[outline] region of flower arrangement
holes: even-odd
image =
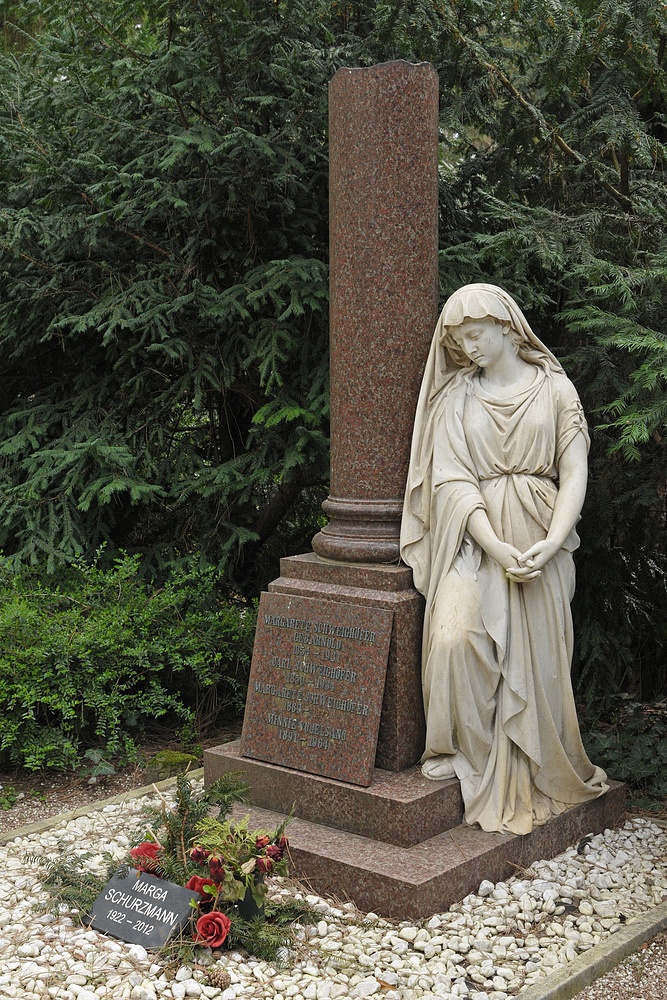
[[[197,946],[243,948],[260,958],[277,961],[281,948],[293,944],[295,922],[310,923],[315,917],[304,903],[293,901],[277,903],[267,899],[266,876],[288,874],[288,841],[285,831],[290,816],[271,833],[249,830],[249,817],[237,822],[227,817],[233,802],[248,803],[248,785],[238,774],[229,774],[213,784],[201,795],[195,795],[190,779],[185,774],[178,777],[174,806],[163,799],[160,807],[148,810],[145,838],[129,850],[126,866],[178,884],[197,893],[200,899],[193,905],[192,935],[189,943],[182,939],[173,943],[181,958]],[[82,873],[81,857],[65,854],[60,859],[43,863],[47,870],[41,884],[49,891],[53,910],[64,904],[78,910],[83,919],[107,881],[119,868],[118,862],[110,858],[106,876]]]
[[[249,830],[249,816],[240,821],[229,820],[225,815],[234,801],[247,802],[247,784],[236,775],[231,775],[213,784],[203,796],[194,800],[191,785],[185,775],[177,781],[176,805],[170,808],[164,799],[159,813],[153,813],[154,825],[147,825],[151,840],[144,840],[129,851],[130,862],[137,870],[174,881],[199,894],[194,934],[194,942],[219,949],[229,938],[233,923],[251,919],[265,919],[266,891],[265,875],[284,875],[288,873],[287,853],[289,844],[285,831],[290,816],[272,833]],[[219,806],[218,816],[210,816],[212,806]]]
[[[189,849],[185,874],[193,872],[183,884],[185,888],[198,893],[201,899],[194,937],[196,942],[218,948],[225,942],[232,924],[228,909],[235,904],[242,917],[262,918],[265,912],[266,888],[264,877],[269,874],[286,875],[288,871],[286,855],[288,840],[284,833],[284,823],[272,836],[261,832],[251,832],[248,828],[249,816],[239,822],[203,820],[200,826],[200,841]],[[131,862],[137,870],[165,878],[174,860],[166,854],[163,845],[156,841],[143,841],[129,851]]]

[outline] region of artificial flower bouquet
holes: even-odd
[[[173,806],[163,796],[159,807],[148,808],[145,838],[130,850],[124,866],[171,881],[197,893],[199,898],[193,907],[193,937],[173,941],[171,950],[193,958],[195,946],[243,948],[255,956],[274,962],[282,962],[281,951],[294,945],[297,924],[312,923],[316,916],[299,898],[277,901],[267,899],[266,875],[286,875],[288,842],[285,831],[290,816],[272,833],[249,830],[248,818],[236,822],[227,817],[234,802],[248,803],[248,786],[242,775],[228,774],[197,794],[188,775],[178,776]],[[65,846],[56,859],[33,859],[45,869],[41,884],[51,897],[47,908],[60,913],[63,906],[77,911],[84,922],[96,898],[119,867],[117,858],[107,855],[107,874],[84,869],[88,854],[74,854]]]
[[[198,893],[201,899],[196,920],[195,942],[218,949],[227,939],[233,916],[261,918],[264,914],[266,895],[265,875],[286,875],[288,871],[286,853],[288,846],[284,823],[272,834],[249,830],[247,816],[239,822],[206,817],[197,825],[197,841],[189,846],[181,859],[169,855],[168,848],[157,840],[145,840],[130,850],[131,864],[140,871],[173,879],[174,863],[183,867],[181,882],[185,888]]]
[[[265,914],[266,890],[265,876],[288,874],[286,826],[290,816],[271,833],[249,830],[249,816],[238,822],[226,817],[234,801],[248,803],[248,785],[239,774],[230,774],[211,785],[203,795],[196,797],[186,774],[177,779],[176,802],[172,807],[163,799],[159,809],[151,811],[147,829],[149,837],[131,849],[129,864],[141,871],[176,882],[199,894],[194,933],[195,943],[219,948],[229,937],[233,921],[262,918]]]

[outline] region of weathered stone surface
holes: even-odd
[[[516,874],[517,868],[527,868],[534,860],[552,857],[576,843],[585,834],[601,832],[618,824],[625,810],[625,786],[613,781],[609,791],[594,800],[575,806],[524,836],[490,833],[463,824],[408,848],[395,846],[296,818],[289,824],[290,853],[295,873],[305,878],[315,891],[332,893],[339,897],[348,896],[362,909],[399,919],[418,918],[442,912],[454,902],[477,890],[482,878],[497,882]],[[270,829],[281,819],[279,814],[263,809],[252,809],[251,822],[258,827]]]
[[[318,598],[325,598],[344,603],[388,610],[393,614],[393,626],[375,763],[376,767],[392,771],[399,771],[416,763],[423,752],[425,731],[420,671],[423,598],[413,587],[411,570],[404,566],[383,566],[375,564],[354,564],[325,560],[312,553],[281,559],[281,576],[270,584],[269,591]]]
[[[372,780],[392,628],[392,613],[387,610],[279,593],[264,593],[261,597],[242,737],[243,755],[365,786]]]
[[[551,857],[588,833],[614,826],[624,810],[623,787],[616,784],[603,797],[571,809],[524,837],[487,833],[460,823],[462,805],[458,781],[425,782],[414,766],[424,748],[420,671],[422,599],[412,586],[411,571],[398,562],[398,527],[414,410],[426,350],[435,323],[437,264],[437,78],[431,67],[388,66],[342,72],[332,84],[332,490],[327,506],[333,520],[314,541],[316,553],[281,560],[281,576],[270,585],[271,593],[321,599],[392,612],[393,626],[376,761],[371,785],[364,787],[240,756],[238,744],[206,751],[205,763],[207,783],[224,771],[246,769],[252,788],[254,826],[270,829],[296,804],[296,817],[290,825],[291,854],[296,870],[321,890],[349,897],[365,909],[402,919],[433,914],[478,888],[481,879],[504,879],[537,858]],[[425,217],[417,203],[408,208],[410,192],[378,196],[383,159],[401,158],[403,179],[427,209]],[[401,296],[421,300],[424,309],[409,335],[399,322]],[[391,257],[413,226],[416,243]],[[420,129],[425,146],[416,152],[409,129]],[[381,106],[390,126],[375,120]],[[393,552],[396,565],[377,564]],[[422,261],[402,260],[401,254],[422,256]],[[347,173],[340,182],[335,173],[344,167]],[[392,114],[400,106],[399,121]]]
[[[323,506],[331,522],[313,539],[313,548],[320,556],[352,562],[398,562],[398,539],[413,420],[422,372],[437,314],[438,250],[437,217],[438,82],[433,66],[399,61],[376,66],[339,70],[330,83],[330,218],[331,478],[330,496]]]
[[[371,785],[365,787],[355,786],[328,778],[300,772],[242,756],[239,740],[204,751],[206,778],[209,783],[229,772],[244,771],[250,786],[250,800],[276,812],[289,813],[294,805],[295,815],[303,819],[401,847],[409,847],[461,824],[463,813],[459,781],[454,779],[435,783],[423,777],[418,766],[396,773],[375,768]]]
[[[146,781],[150,783],[157,782],[193,769],[199,765],[200,758],[193,754],[169,750],[163,750],[153,755],[147,763],[145,773]]]

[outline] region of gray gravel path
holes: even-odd
[[[667,1000],[667,934],[662,933],[646,944],[618,966],[576,995],[579,1000]]]

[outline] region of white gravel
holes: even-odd
[[[398,1000],[467,997],[471,1000],[506,1000],[605,939],[637,915],[667,900],[667,830],[650,820],[636,819],[593,838],[578,852],[574,847],[553,860],[537,862],[505,883],[482,882],[477,893],[424,921],[392,922],[313,895],[305,897],[321,917],[315,925],[299,929],[300,944],[279,969],[239,953],[225,952],[221,961],[231,977],[231,986],[223,990],[205,985],[205,972],[199,968],[163,969],[155,955],[80,926],[72,915],[40,916],[34,912],[35,899],[43,898],[37,864],[26,861],[27,854],[53,856],[59,844],[67,844],[73,852],[107,850],[121,860],[134,833],[141,836],[143,799],[133,799],[0,846],[0,997],[26,999],[51,997],[60,1000],[116,1000],[182,1000],[187,997],[271,1000],[330,1000],[370,997]],[[270,883],[275,898],[295,893],[293,885],[277,878]],[[199,966],[214,961],[207,949],[200,949]],[[103,864],[99,853],[86,863],[93,869]]]

